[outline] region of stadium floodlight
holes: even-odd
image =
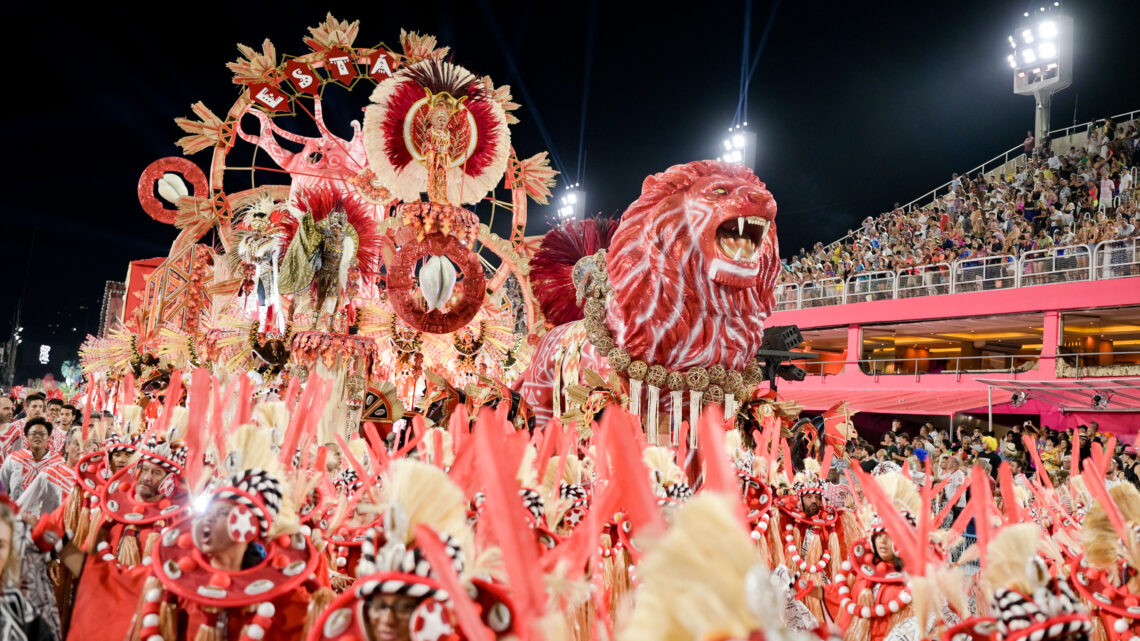
[[[1014,94],[1034,96],[1036,103],[1034,133],[1037,144],[1046,143],[1050,125],[1050,105],[1052,95],[1072,84],[1073,68],[1073,18],[1059,12],[1059,3],[1055,2],[1051,8],[1043,6],[1035,13],[1025,12],[1023,22],[1008,39],[1014,51],[1006,59],[1013,72]]]
[[[584,218],[586,193],[580,187],[580,183],[576,183],[567,186],[566,190],[559,197],[559,206],[557,210],[558,219],[561,221],[580,220]]]
[[[756,140],[756,134],[746,129],[746,122],[729,129],[730,135],[722,141],[725,152],[716,159],[728,163],[743,164],[755,170]]]

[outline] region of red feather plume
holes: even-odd
[[[576,300],[576,294],[572,279],[572,269],[579,259],[595,254],[598,250],[608,248],[618,224],[614,220],[603,218],[593,218],[580,221],[571,221],[556,227],[543,236],[540,247],[530,264],[530,274],[532,290],[538,298],[543,314],[555,326],[583,319],[583,310]]]
[[[498,543],[502,552],[504,564],[518,609],[521,629],[529,631],[533,621],[542,616],[544,608],[545,590],[540,571],[540,561],[532,532],[526,522],[525,509],[518,497],[519,485],[514,478],[522,452],[521,446],[507,452],[496,434],[501,429],[495,423],[500,420],[494,412],[484,408],[479,414],[473,432],[476,449],[480,463],[478,467],[486,497],[485,510],[480,520]]]
[[[186,446],[189,453],[185,464],[184,477],[191,488],[197,488],[199,478],[204,462],[204,438],[208,435],[206,423],[211,397],[211,388],[215,381],[206,368],[196,368],[191,375],[190,395],[188,401],[188,420],[186,434]]]
[[[664,522],[657,505],[656,498],[650,485],[650,476],[641,456],[642,449],[638,447],[634,432],[640,432],[640,425],[625,411],[615,408],[604,413],[601,426],[601,441],[610,461],[613,482],[621,488],[622,503],[635,526],[643,533],[655,534],[664,530]]]
[[[922,562],[924,557],[916,529],[905,520],[891,499],[873,477],[858,466],[850,468],[863,490],[867,501],[874,505],[877,513],[881,519],[897,549],[901,552],[901,558],[907,571],[916,575],[922,574],[923,570]]]
[[[456,613],[457,622],[464,638],[473,641],[491,641],[493,637],[490,630],[482,624],[478,608],[468,595],[466,590],[456,574],[451,561],[447,555],[438,534],[426,525],[418,525],[415,532],[417,545],[427,559],[441,583],[451,596],[452,607]]]
[[[1035,469],[1039,477],[1048,489],[1053,490],[1054,487],[1041,458],[1035,442],[1030,435],[1026,434],[1022,436],[1024,446],[1029,453],[1034,463]]]
[[[999,487],[1001,494],[1005,513],[1007,518],[1007,522],[1016,523],[1024,522],[1025,519],[1015,495],[1013,487],[1013,479],[1010,467],[1008,461],[1003,461],[999,468]]]

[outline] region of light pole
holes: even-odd
[[[1073,19],[1059,12],[1059,2],[1053,2],[1052,6],[1041,6],[1037,12],[1024,12],[1023,22],[1008,39],[1012,50],[1006,59],[1013,72],[1013,88],[1015,95],[1033,95],[1036,104],[1034,132],[1034,139],[1038,145],[1045,142],[1050,130],[1050,106],[1052,94],[1072,85],[1073,65]]]
[[[747,122],[729,128],[728,134],[722,142],[722,154],[716,159],[723,162],[743,164],[755,171],[756,147],[756,134],[747,128]]]
[[[585,216],[585,210],[586,192],[580,188],[580,183],[574,183],[566,188],[559,197],[559,206],[557,210],[557,215],[560,223],[572,220],[582,220]]]

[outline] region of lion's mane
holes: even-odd
[[[645,179],[640,197],[625,211],[612,241],[607,259],[607,269],[614,294],[607,307],[607,321],[617,344],[623,346],[633,358],[675,369],[718,364],[733,368],[744,368],[761,344],[764,322],[772,307],[775,282],[779,268],[778,246],[774,228],[766,235],[760,249],[757,285],[746,289],[724,286],[709,279],[709,263],[699,246],[700,238],[715,221],[716,212],[689,206],[688,191],[701,177],[716,175],[764,186],[747,167],[712,161],[699,161],[673,167]]]

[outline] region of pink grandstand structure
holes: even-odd
[[[1052,222],[1020,219],[1001,227],[1002,201],[981,197],[984,233],[992,239],[995,219],[998,239],[1009,237],[1005,229],[1020,224],[1037,233],[1026,242],[984,244],[981,250],[958,252],[954,260],[898,262],[895,252],[866,251],[870,244],[859,232],[800,258],[806,270],[788,266],[769,325],[799,325],[805,340],[804,350],[818,354],[818,360],[800,363],[809,373],[804,381],[780,383],[780,397],[800,402],[808,410],[823,410],[846,399],[859,427],[873,432],[899,414],[941,427],[990,423],[1009,425],[1027,420],[1059,430],[1096,421],[1102,430],[1117,432],[1131,443],[1140,430],[1140,238],[1134,224],[1136,171],[1126,157],[1104,162],[1098,136],[1106,124],[1102,121],[1052,133],[1053,154],[1082,150],[1067,183],[1081,174],[1096,176],[1097,163],[1115,174],[1114,194],[1079,202],[1073,209],[1087,212],[1100,235],[1063,243],[1037,242]],[[981,185],[981,192],[1017,194],[1019,181],[1038,198],[1061,181],[1047,151],[1030,158],[1008,152],[965,176],[959,185],[948,184],[899,209],[908,225],[920,215],[930,222],[921,238],[908,237],[914,247],[933,238],[936,250],[953,245],[944,229],[933,232],[937,220],[970,184]],[[1107,122],[1123,151],[1135,150],[1135,111]],[[882,226],[866,225],[877,241]],[[869,269],[868,258],[885,268]],[[890,249],[891,241],[874,245]],[[820,266],[834,275],[821,276]]]

